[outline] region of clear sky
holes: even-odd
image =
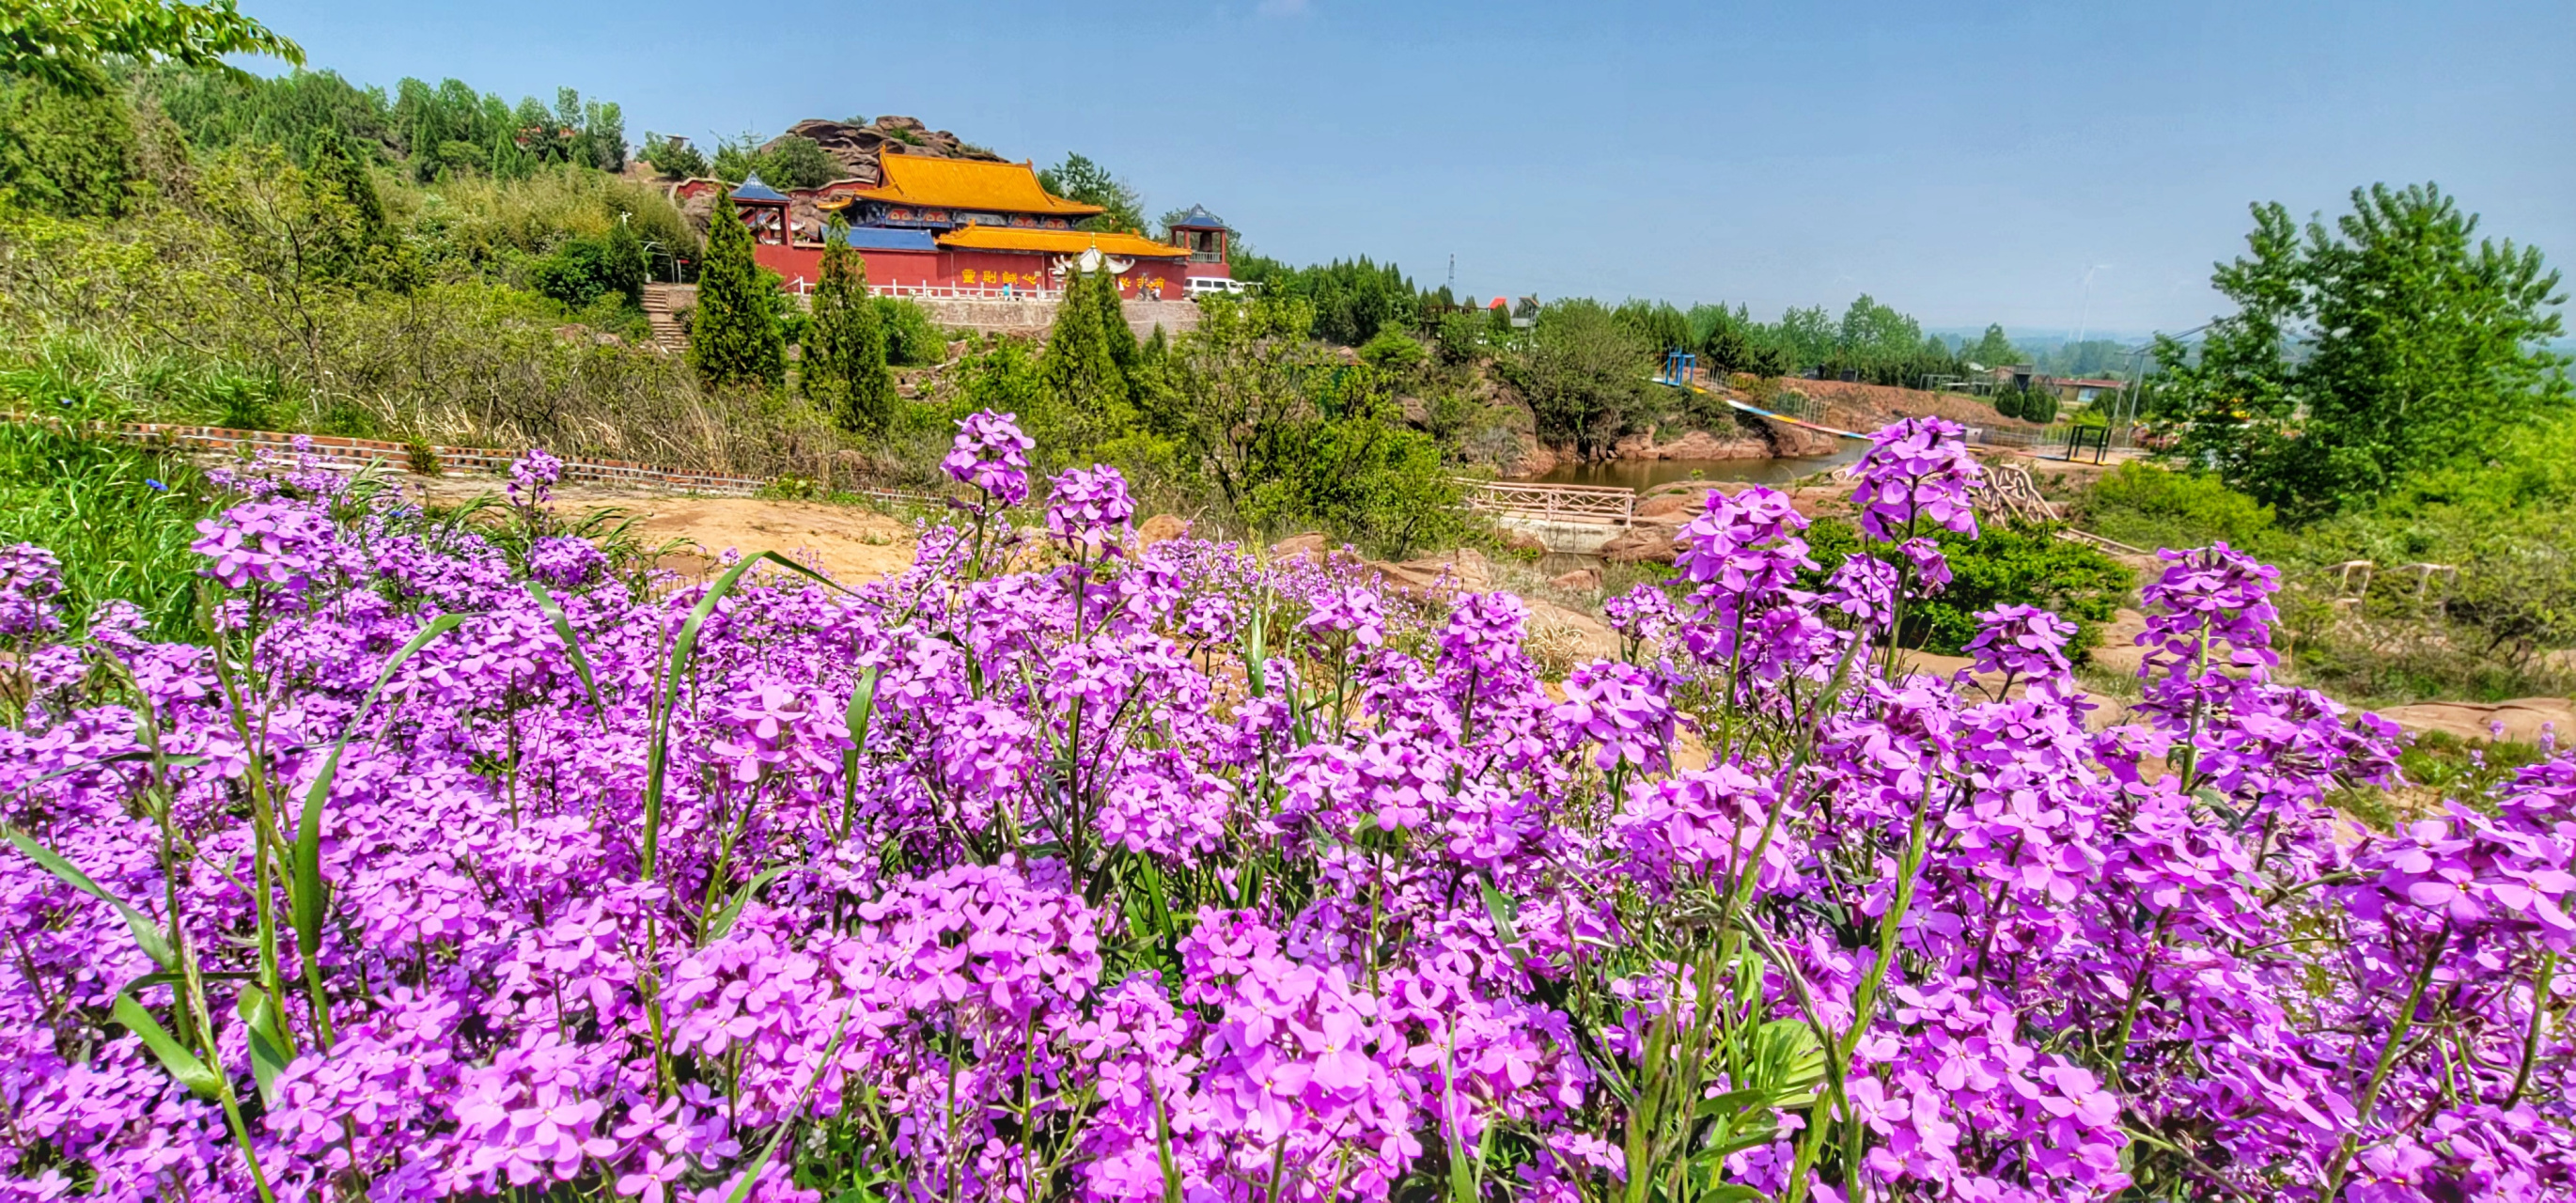
[[[1461,292],[1741,301],[1763,317],[1795,303],[1841,307],[1863,290],[1940,328],[1999,321],[2018,332],[2177,330],[2217,311],[2208,268],[2238,250],[2255,199],[2332,212],[2355,184],[2436,180],[2500,233],[2576,266],[2576,3],[2566,0],[2275,3],[2257,0],[2007,3],[1393,3],[1356,0],[1104,0],[1072,5],[950,0],[896,4],[595,0],[244,0],[244,9],[304,44],[312,63],[368,85],[449,76],[514,99],[567,86],[623,104],[629,135],[774,133],[801,118],[901,113],[1042,166],[1078,149],[1140,188],[1150,212],[1205,203],[1260,250],[1295,263],[1362,254],[1396,261],[1426,287],[1454,276]]]

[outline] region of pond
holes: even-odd
[[[1562,464],[1550,472],[1526,480],[1536,483],[1627,487],[1642,492],[1657,485],[1688,479],[1780,485],[1814,473],[1829,471],[1858,460],[1867,444],[1843,439],[1841,448],[1831,455],[1787,458],[1712,460],[1618,460],[1606,462]]]

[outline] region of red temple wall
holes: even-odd
[[[861,253],[870,286],[1004,288],[1025,289],[1058,287],[1058,282],[1047,274],[1054,256],[1040,253],[977,250],[924,252],[863,249]],[[807,292],[820,280],[821,247],[755,243],[754,262],[778,274],[791,291]],[[1120,279],[1123,293],[1129,297],[1151,296],[1158,281],[1163,299],[1180,299],[1191,265],[1181,260],[1139,260]]]

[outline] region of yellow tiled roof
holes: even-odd
[[[1154,258],[1185,257],[1189,251],[1134,234],[1041,230],[975,224],[944,233],[937,237],[938,244],[952,249],[1022,251],[1075,254],[1095,247],[1105,255]]]
[[[1100,214],[1101,208],[1050,195],[1040,184],[1031,165],[886,153],[879,159],[883,182],[875,188],[856,191],[851,195],[887,203],[943,208],[1038,214],[1077,218]]]

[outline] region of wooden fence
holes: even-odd
[[[1457,481],[1467,506],[1481,511],[1542,520],[1626,527],[1632,522],[1638,495],[1629,488],[1461,479]]]

